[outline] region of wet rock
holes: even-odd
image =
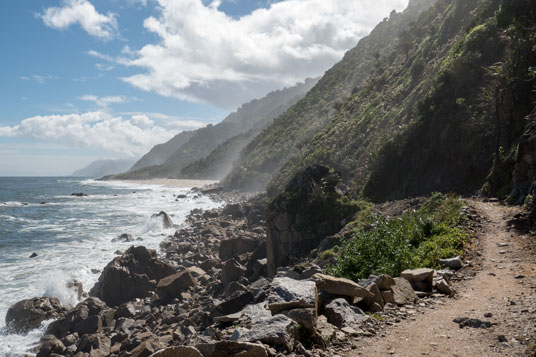
[[[256,357],[267,357],[268,355],[266,348],[261,344],[255,343],[228,341],[221,341],[213,343],[197,345],[197,347],[204,357],[222,357],[233,356]],[[161,357],[167,357],[166,355]]]
[[[345,296],[363,298],[372,298],[375,296],[368,291],[368,290],[354,282],[348,279],[342,278],[336,278],[328,275],[322,274],[316,274],[311,278],[316,284],[318,290],[324,291],[330,294],[341,296]]]
[[[165,229],[172,228],[174,227],[173,223],[171,219],[167,213],[163,211],[161,211],[157,214],[155,214],[150,217],[153,219],[161,219],[163,224],[163,226]]]
[[[221,241],[219,249],[219,255],[220,259],[224,261],[241,254],[250,252],[254,251],[258,243],[255,239],[243,237],[238,237],[236,238],[226,239]]]
[[[466,327],[479,328],[487,328],[491,327],[492,323],[488,321],[484,321],[477,319],[465,317],[458,317],[460,318],[456,318],[452,321],[458,324],[460,328]]]
[[[196,280],[188,270],[185,270],[179,273],[173,274],[164,278],[159,281],[156,287],[158,293],[162,300],[166,301],[178,296],[180,292],[188,290],[188,288],[195,286],[198,282]]]
[[[463,267],[463,263],[462,259],[458,256],[456,257],[445,259],[440,259],[439,262],[440,265],[456,270],[460,269]]]
[[[74,292],[78,299],[79,300],[86,294],[83,289],[83,284],[79,281],[75,279],[71,279],[66,283],[66,287]]]
[[[301,281],[283,277],[278,277],[273,279],[270,293],[268,298],[270,310],[274,315],[281,311],[299,308],[313,308],[316,312],[318,304],[318,298],[316,284],[311,281]]]
[[[338,298],[329,303],[325,308],[324,314],[327,318],[328,322],[340,328],[347,326],[352,327],[357,326],[366,321],[370,319],[363,311],[356,307],[350,306],[346,300],[342,298]]]
[[[71,196],[80,197],[87,197],[88,195],[84,193],[80,192],[76,193],[72,193]]]
[[[114,258],[105,268],[94,287],[90,290],[90,295],[101,299],[111,306],[115,306],[133,299],[147,297],[150,291],[154,291],[156,287],[156,282],[165,277],[175,273],[175,267],[161,261],[157,258],[155,250],[149,250],[142,246],[138,247],[132,247],[127,250],[119,257]]]
[[[5,321],[7,329],[10,333],[24,334],[34,329],[39,328],[42,322],[49,319],[56,319],[62,317],[68,310],[63,306],[61,304],[57,298],[45,297],[36,297],[31,299],[22,300],[11,306],[6,313]]]
[[[225,287],[233,281],[237,281],[240,277],[244,276],[247,270],[244,266],[234,259],[230,259],[223,265],[221,275],[221,281]]]
[[[393,300],[396,304],[400,305],[411,304],[415,302],[418,298],[414,290],[408,280],[404,278],[398,277],[394,278],[395,284],[391,287],[393,294]]]
[[[30,258],[34,258],[38,256],[37,253],[33,252],[35,253],[33,253],[28,257]]]
[[[130,234],[124,233],[122,234],[116,238],[112,239],[112,242],[131,242],[135,241],[135,238]]]
[[[99,299],[94,297],[89,297],[89,298],[81,302],[73,309],[68,312],[64,317],[53,322],[47,327],[47,334],[52,334],[59,338],[62,338],[67,335],[75,332],[79,335],[87,334],[100,333],[104,327],[112,326],[115,311],[111,309],[103,302]]]

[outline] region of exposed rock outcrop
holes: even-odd
[[[60,302],[57,298],[47,297],[36,297],[34,298],[20,301],[10,307],[6,314],[5,320],[8,331],[12,333],[24,334],[33,329],[39,328],[42,322],[49,319],[55,319],[59,318],[65,314],[67,310]]]
[[[148,296],[149,292],[156,289],[157,281],[176,272],[174,267],[158,259],[154,250],[149,250],[144,247],[140,246],[130,248],[119,257],[114,258],[105,268],[98,281],[90,291],[90,295],[99,298],[111,306],[115,306],[128,301],[134,298],[140,298]]]

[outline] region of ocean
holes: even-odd
[[[64,286],[68,280],[76,279],[82,282],[85,291],[89,291],[96,281],[105,265],[115,256],[117,251],[123,251],[133,244],[159,250],[159,244],[166,236],[174,233],[175,229],[164,229],[160,220],[150,217],[163,210],[168,213],[175,224],[183,224],[186,215],[194,208],[211,209],[221,205],[206,196],[199,196],[188,188],[178,188],[122,182],[103,182],[82,178],[59,177],[35,178],[0,178],[0,356],[21,356],[37,344],[45,329],[46,324],[25,336],[6,334],[3,330],[5,326],[5,316],[9,306],[20,300],[38,296],[51,296],[59,298],[64,304],[74,305],[78,302],[75,294]],[[126,232],[137,238],[135,242],[111,242],[116,237]],[[80,192],[88,195],[83,197],[71,196]],[[186,198],[176,199],[176,195],[186,195]],[[38,256],[29,258],[34,252]]]

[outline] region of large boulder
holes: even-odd
[[[115,311],[111,309],[102,301],[95,297],[90,297],[80,303],[73,309],[68,312],[64,317],[53,322],[47,327],[47,333],[55,336],[60,339],[71,333],[78,333],[78,335],[91,334],[99,334],[104,328],[109,326],[113,323]]]
[[[221,273],[221,281],[225,287],[232,282],[237,280],[241,277],[245,275],[248,269],[242,265],[235,259],[230,259],[223,265]]]
[[[247,342],[261,342],[265,344],[284,348],[290,352],[293,348],[297,331],[297,324],[291,319],[283,315],[279,314],[268,319],[254,320],[249,328],[238,327],[232,337],[238,341]]]
[[[46,297],[36,297],[20,301],[10,307],[7,312],[5,319],[7,329],[11,333],[25,334],[29,331],[40,327],[42,322],[49,319],[56,319],[61,317],[68,311],[65,307],[61,305],[60,301],[56,298]]]
[[[166,277],[160,280],[157,285],[157,291],[161,299],[168,300],[178,296],[180,292],[185,291],[197,284],[196,279],[192,275],[189,270],[185,270],[180,272]]]
[[[270,294],[268,298],[269,304],[268,306],[273,315],[285,310],[307,308],[311,308],[317,311],[318,301],[318,297],[316,285],[313,281],[300,281],[285,277],[275,277],[272,282]]]
[[[373,294],[365,288],[361,286],[353,281],[345,278],[338,278],[331,276],[323,274],[317,273],[310,279],[315,282],[317,287],[319,291],[324,291],[330,294],[340,296],[345,296],[357,298],[374,298],[374,294]]]
[[[235,238],[227,239],[221,241],[219,249],[219,256],[222,261],[228,260],[233,257],[244,253],[253,252],[257,246],[258,242],[254,239],[245,237],[239,237]]]
[[[135,298],[142,298],[148,296],[150,291],[154,291],[158,281],[176,272],[174,267],[157,259],[156,251],[147,249],[142,246],[136,247],[132,246],[119,257],[114,258],[105,268],[98,281],[90,291],[90,295],[99,298],[111,306],[116,306],[120,304],[131,300]]]
[[[265,214],[267,226],[267,269],[269,278],[274,277],[278,267],[287,265],[296,259],[308,255],[312,250],[317,248],[323,239],[338,232],[357,210],[357,206],[352,204],[351,200],[335,188],[340,181],[340,175],[324,166],[314,165],[299,172],[289,183],[284,192],[275,198],[269,206]]]

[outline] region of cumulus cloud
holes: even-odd
[[[261,96],[270,90],[293,84],[306,78],[320,75],[337,61],[378,23],[394,9],[401,10],[407,5],[408,0],[377,0],[373,2],[366,0],[288,0],[275,3],[266,9],[262,8],[240,18],[232,18],[219,10],[220,1],[214,1],[207,5],[201,0],[158,0],[159,17],[148,17],[144,22],[145,28],[159,37],[158,43],[147,44],[131,56],[115,58],[115,62],[141,68],[143,72],[122,79],[144,91],[153,91],[165,96],[174,97],[184,100],[206,102],[227,108],[232,108],[252,98]],[[101,54],[91,53],[101,58]]]
[[[154,145],[167,141],[176,133],[155,124],[147,115],[134,115],[127,119],[120,117],[115,117],[103,111],[97,111],[80,114],[37,116],[23,120],[19,125],[0,127],[0,137],[19,137],[58,144],[69,147],[84,147],[103,150],[133,157],[144,154]]]
[[[47,8],[40,16],[46,25],[54,29],[63,30],[75,24],[79,24],[88,34],[106,40],[113,38],[117,32],[117,24],[116,15],[112,13],[102,14],[97,11],[91,2],[87,0],[63,0],[63,6]]]

